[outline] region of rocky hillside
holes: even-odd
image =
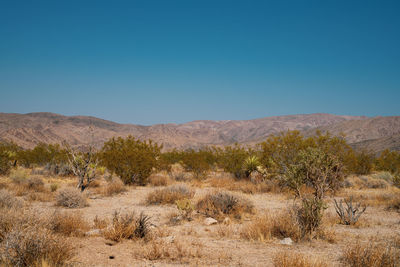
[[[345,133],[349,142],[353,143],[357,146],[366,145],[379,152],[383,147],[391,146],[390,138],[397,138],[400,134],[400,117],[380,117],[372,118],[352,116],[342,116],[327,114],[318,114],[296,115],[269,117],[251,120],[203,121],[196,121],[180,124],[160,124],[149,126],[145,126],[129,124],[121,124],[92,117],[82,116],[66,116],[50,113],[38,113],[20,114],[0,113],[0,139],[14,142],[25,148],[31,148],[40,142],[51,143],[60,143],[64,140],[73,145],[79,145],[92,143],[100,147],[103,142],[114,136],[124,136],[131,135],[143,139],[151,139],[159,143],[163,143],[165,148],[194,148],[206,145],[228,145],[236,142],[250,144],[264,140],[267,136],[288,130],[300,130],[307,134],[311,134],[317,129],[330,132],[334,134]],[[395,148],[399,149],[398,144]]]

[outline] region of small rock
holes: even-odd
[[[99,229],[96,229],[89,231],[85,233],[85,236],[94,236],[101,235],[101,230]]]
[[[209,217],[204,220],[204,224],[208,226],[211,225],[216,224],[219,222],[213,218]]]
[[[292,239],[290,238],[285,238],[281,240],[280,243],[280,244],[287,245],[292,245],[293,243]]]

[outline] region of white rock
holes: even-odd
[[[213,218],[209,217],[204,220],[204,224],[208,226],[211,225],[216,224],[219,222]]]
[[[287,245],[292,245],[293,243],[292,239],[290,238],[285,238],[281,240],[280,243],[280,244]]]

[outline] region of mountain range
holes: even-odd
[[[132,135],[140,139],[151,139],[158,143],[162,143],[165,149],[178,148],[184,149],[189,148],[197,148],[207,145],[227,145],[235,143],[252,144],[265,140],[269,135],[289,130],[297,130],[302,131],[304,135],[311,135],[317,130],[338,135],[344,132],[346,140],[356,149],[365,148],[375,152],[379,152],[385,149],[400,150],[400,116],[376,117],[334,115],[318,113],[314,114],[292,115],[268,117],[250,120],[227,120],[221,121],[201,120],[178,124],[171,123],[167,124],[157,124],[149,126],[130,124],[121,124],[89,116],[65,116],[52,113],[40,112],[38,113],[19,114],[13,113],[0,113],[0,141],[12,141],[24,148],[31,148],[40,142],[49,143],[60,143],[65,140],[70,144],[76,146],[91,144],[99,147],[111,137]]]

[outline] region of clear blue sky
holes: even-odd
[[[201,119],[223,120],[228,119],[249,119],[275,115],[313,113],[317,112],[354,115],[400,115],[400,1],[343,1],[337,0],[297,1],[205,0],[122,1],[80,0],[56,1],[32,1],[0,0],[0,112],[12,112],[23,113],[45,111],[69,115],[91,115],[119,122],[146,124],[174,122],[178,123]]]

